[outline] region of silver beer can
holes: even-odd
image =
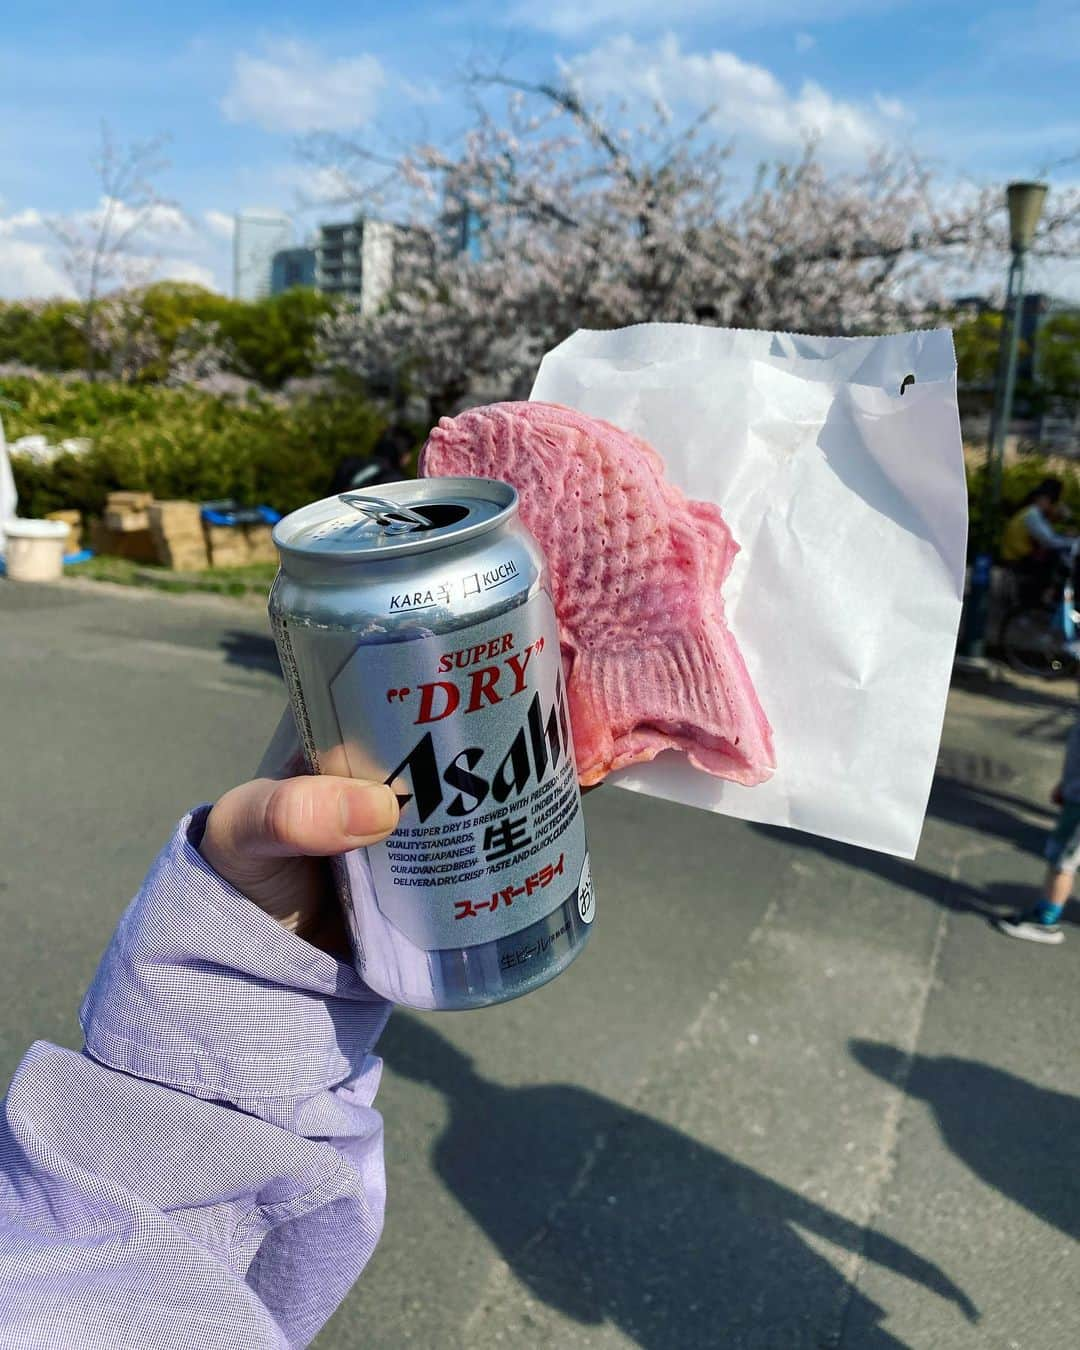
[[[557,626],[543,552],[519,520],[516,491],[502,482],[461,478],[434,478],[378,486],[377,495],[348,493],[313,503],[287,516],[273,530],[281,564],[269,601],[270,619],[310,771],[387,782],[399,797],[401,821],[388,841],[336,859],[335,872],[358,970],[370,988],[396,1003],[423,1009],[468,1009],[508,1000],[546,983],[569,965],[588,939],[595,907]]]

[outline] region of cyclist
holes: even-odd
[[[1050,520],[1061,514],[1060,501],[1064,485],[1059,478],[1050,477],[1043,480],[1024,500],[1008,522],[1002,535],[1001,558],[1016,578],[1019,601],[1023,604],[1039,604],[1053,582],[1058,554],[1072,545],[1074,540],[1055,531]]]

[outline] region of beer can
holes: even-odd
[[[395,1002],[422,1009],[468,1009],[508,1000],[550,981],[576,957],[590,933],[595,907],[557,626],[543,552],[518,518],[517,493],[503,482],[462,478],[435,478],[380,485],[376,495],[354,491],[313,503],[284,518],[273,530],[281,565],[268,602],[272,625],[307,763],[313,771],[382,781],[394,788],[402,811],[398,828],[387,841],[336,859],[335,874],[359,972],[373,990]]]

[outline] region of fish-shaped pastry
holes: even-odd
[[[539,402],[510,402],[475,408],[439,422],[423,448],[420,471],[425,476],[454,475],[504,480],[518,489],[522,519],[547,555],[560,634],[580,783],[598,783],[613,769],[648,761],[667,749],[682,750],[699,769],[750,786],[768,779],[775,766],[771,729],[735,640],[725,624],[721,588],[738,548],[717,505],[688,499],[664,478],[664,464],[650,445],[613,425],[561,406]]]

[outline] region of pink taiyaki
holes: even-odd
[[[734,638],[725,625],[721,588],[738,549],[717,505],[690,500],[664,479],[664,464],[650,445],[610,424],[552,403],[516,402],[479,407],[440,421],[421,452],[421,475],[455,475],[504,480],[518,489],[522,519],[547,555],[560,634],[580,782],[588,787],[616,768],[652,760],[665,749],[682,750],[699,769],[745,785],[763,783],[775,769],[771,729]]]

